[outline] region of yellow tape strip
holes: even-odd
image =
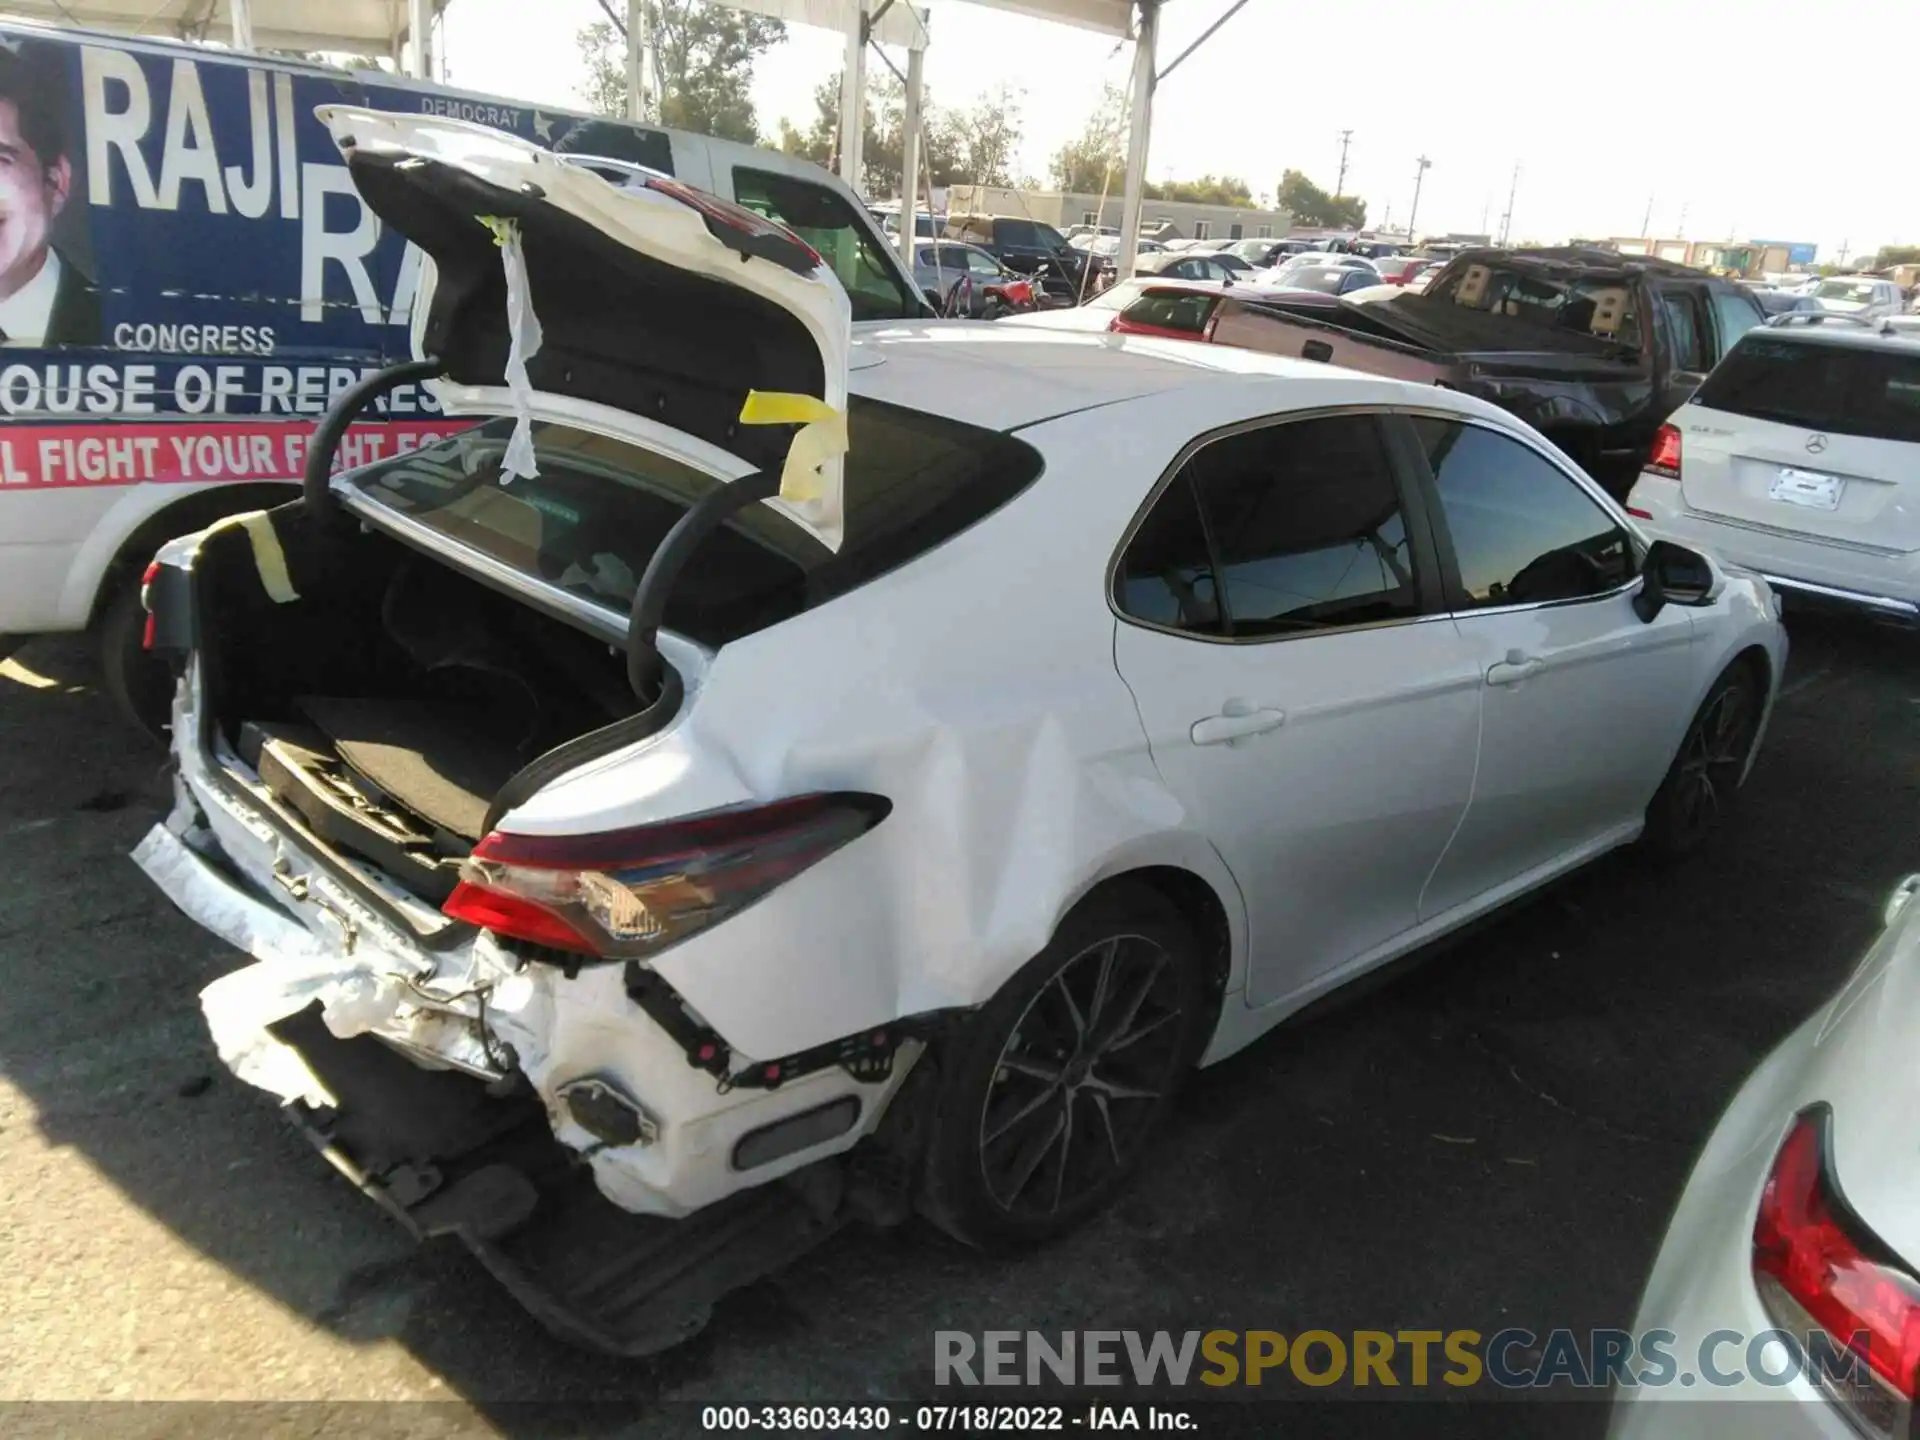
[[[740,415],[740,422],[747,425],[798,424],[802,427],[793,439],[782,471],[780,497],[794,502],[820,499],[819,479],[822,466],[848,451],[847,419],[845,413],[812,396],[794,393],[749,391]]]
[[[243,529],[247,534],[257,574],[268,597],[276,603],[289,603],[300,598],[293,587],[285,555],[268,513],[263,509],[226,517],[209,528],[208,534],[235,527]]]

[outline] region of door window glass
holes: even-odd
[[[895,319],[925,312],[889,261],[880,237],[869,219],[834,191],[812,182],[772,172],[736,166],[734,173],[735,202],[788,228],[814,248],[832,269],[847,291],[854,320]]]
[[[1529,447],[1490,430],[1457,422],[1419,416],[1413,420],[1434,474],[1444,520],[1451,537],[1467,605],[1475,608],[1576,599],[1615,591],[1634,577],[1638,562],[1630,537],[1576,482]]]
[[[1747,295],[1730,291],[1715,291],[1713,300],[1719,332],[1719,355],[1724,356],[1741,336],[1762,323],[1763,317],[1757,304]]]
[[[1665,313],[1672,344],[1672,368],[1679,371],[1700,372],[1708,368],[1706,361],[1697,306],[1692,295],[1681,291],[1667,291],[1662,294],[1661,303]]]
[[[1231,635],[1264,637],[1412,617],[1420,611],[1414,568],[1398,491],[1373,417],[1346,415],[1268,426],[1227,437],[1201,449],[1188,464],[1218,551],[1221,587]]]

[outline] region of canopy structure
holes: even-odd
[[[840,105],[839,172],[850,187],[860,187],[866,87],[866,49],[869,42],[907,47],[903,122],[902,211],[899,242],[903,260],[911,265],[918,201],[923,60],[929,38],[926,14],[908,0],[720,0],[734,8],[845,34],[847,46]],[[964,0],[972,3],[1135,41],[1121,244],[1116,259],[1121,275],[1131,273],[1136,252],[1151,119],[1160,0]],[[631,119],[651,119],[653,63],[643,4],[628,3],[628,70]]]
[[[399,62],[407,50],[407,72],[423,79],[431,75],[429,45],[411,46],[407,43],[416,32],[430,37],[432,20],[449,0],[5,0],[6,11],[34,21],[165,39],[224,40],[241,50],[267,49],[389,55]]]

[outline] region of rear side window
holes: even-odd
[[[1218,296],[1203,292],[1162,290],[1146,292],[1122,310],[1122,319],[1135,324],[1182,332],[1197,336],[1202,335],[1218,301]]]
[[[1116,598],[1124,612],[1152,624],[1193,633],[1257,640],[1414,617],[1420,612],[1415,566],[1396,484],[1373,417],[1347,415],[1266,426],[1224,437],[1198,450],[1165,491],[1121,559]]]
[[[1748,331],[1760,325],[1764,317],[1757,303],[1749,296],[1743,293],[1722,290],[1713,292],[1713,300],[1719,332],[1720,352],[1723,356]]]
[[[1672,368],[1679,371],[1698,372],[1706,370],[1708,366],[1698,306],[1693,295],[1687,292],[1671,291],[1662,294],[1661,303],[1665,313],[1672,349]]]
[[[735,202],[787,228],[811,245],[825,259],[848,293],[854,320],[894,319],[923,314],[922,307],[886,258],[882,241],[870,218],[829,188],[794,176],[736,166],[734,173]]]
[[[1011,436],[856,397],[851,401],[844,491],[846,536],[839,554],[831,553],[804,528],[765,505],[751,506],[707,539],[671,595],[665,625],[713,648],[821,604],[917,557],[980,520],[1024,489],[1042,469],[1038,453]],[[626,614],[641,573],[668,530],[697,499],[722,483],[702,471],[623,442],[556,424],[534,424],[538,476],[505,480],[499,473],[513,421],[496,418],[432,446],[363,468],[344,482],[372,500],[458,543],[555,587]]]
[[[1695,396],[1696,403],[1715,410],[1809,429],[1903,442],[1920,442],[1920,345],[1908,342],[1868,347],[1783,339],[1761,330],[1745,337],[1712,373]]]

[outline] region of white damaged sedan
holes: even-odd
[[[1622,844],[1677,856],[1702,843],[1746,776],[1787,656],[1768,588],[1673,544],[1648,545],[1615,505],[1524,423],[1460,394],[1216,347],[945,321],[853,331],[844,275],[797,235],[650,173],[576,164],[459,122],[340,109],[326,116],[362,195],[425,252],[415,356],[342,395],[314,438],[304,500],[168,546],[147,576],[152,646],[176,662],[176,806],[136,857],[177,906],[253,958],[202,995],[219,1054],[240,1077],[279,1096],[333,1162],[417,1233],[458,1235],[552,1328],[588,1346],[640,1354],[690,1332],[713,1299],[851,1220],[924,1215],[976,1244],[1045,1238],[1101,1206],[1141,1161],[1184,1073],[1229,1055],[1314,998]],[[345,426],[389,385],[424,379],[469,428],[425,449],[330,474]]]

